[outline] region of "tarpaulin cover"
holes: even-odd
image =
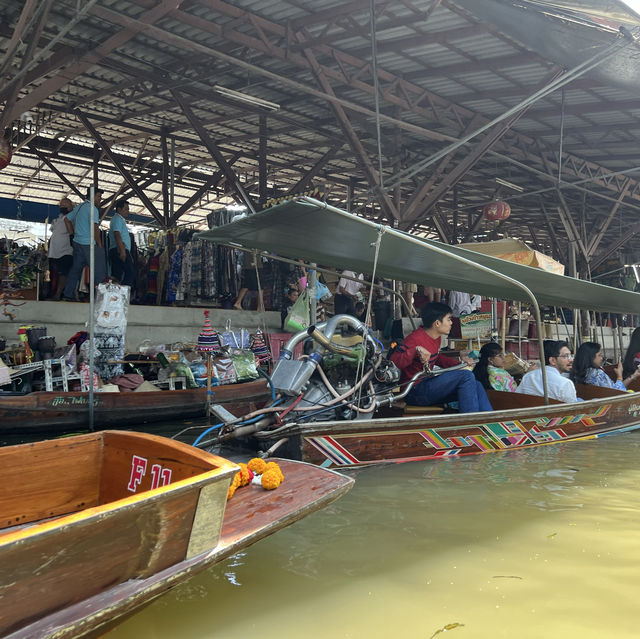
[[[624,313],[640,313],[640,294],[560,275],[407,234],[359,217],[310,198],[292,200],[223,226],[200,233],[196,237],[220,243],[228,243],[247,248],[259,249],[294,259],[301,258],[318,264],[372,274],[374,270],[376,247],[379,238],[379,251],[376,267],[376,276],[456,290],[507,300],[530,301],[529,295],[517,285],[501,276],[506,276],[523,284],[533,292],[540,304]]]

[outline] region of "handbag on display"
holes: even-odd
[[[237,380],[239,382],[253,380],[259,377],[256,364],[256,357],[251,350],[239,350],[231,349],[231,357],[236,374]]]
[[[231,328],[231,320],[227,320],[224,333],[223,331],[219,336],[221,346],[226,347],[240,349],[248,349],[250,345],[250,335],[249,331],[245,329],[233,330]]]

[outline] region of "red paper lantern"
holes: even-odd
[[[483,209],[483,215],[486,220],[493,221],[499,221],[507,219],[509,217],[511,210],[509,204],[502,201],[492,202],[486,205]]]
[[[0,170],[4,169],[11,161],[12,153],[11,147],[9,143],[6,139],[0,138]]]

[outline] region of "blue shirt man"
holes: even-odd
[[[94,284],[96,285],[105,279],[106,272],[105,255],[99,228],[99,207],[103,193],[102,189],[95,189],[93,207],[90,203],[91,186],[87,191],[87,200],[75,208],[66,216],[65,221],[70,234],[73,234],[73,264],[69,273],[63,293],[63,301],[74,301],[76,297],[76,290],[83,270],[90,262],[90,242],[91,225],[93,221],[95,246],[94,257]],[[91,213],[93,208],[93,220]]]
[[[109,246],[112,248],[119,246],[118,235],[123,244],[126,251],[130,251],[131,247],[131,238],[124,217],[116,209],[111,219],[109,231]],[[128,203],[124,202],[128,212]]]
[[[83,245],[90,245],[90,228],[91,210],[93,207],[94,239],[97,245],[101,246],[101,240],[98,227],[99,219],[98,204],[92,207],[88,200],[74,207],[71,212],[67,214],[66,219],[72,223],[74,231],[74,242]],[[99,202],[101,195],[96,191],[96,198]]]
[[[135,278],[135,273],[133,261],[130,250],[131,248],[131,238],[126,223],[126,219],[129,214],[129,206],[127,200],[123,198],[115,202],[115,211],[111,219],[109,231],[109,257],[112,278],[124,285],[133,286]]]

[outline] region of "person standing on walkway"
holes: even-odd
[[[109,259],[111,267],[111,276],[120,283],[124,285],[132,286],[134,282],[134,269],[133,260],[131,254],[131,238],[126,224],[126,220],[129,214],[129,208],[128,201],[123,198],[116,201],[115,206],[115,211],[112,216],[110,223],[109,234]]]
[[[90,264],[90,243],[91,223],[94,223],[94,240],[95,244],[94,263],[94,286],[105,279],[105,255],[99,228],[99,207],[103,193],[103,189],[95,189],[93,207],[89,201],[91,189],[87,189],[87,200],[73,209],[65,218],[67,227],[74,236],[73,245],[73,264],[69,273],[63,293],[63,299],[67,301],[75,301],[76,289],[85,266]],[[90,213],[93,208],[93,217]]]
[[[51,234],[49,241],[48,255],[50,268],[51,280],[53,284],[54,278],[54,270],[57,274],[56,289],[51,291],[51,299],[56,300],[60,300],[64,288],[67,280],[67,276],[73,263],[73,249],[71,245],[71,236],[66,224],[66,215],[74,209],[73,204],[68,198],[64,197],[59,201],[59,215],[52,223],[50,228]]]

